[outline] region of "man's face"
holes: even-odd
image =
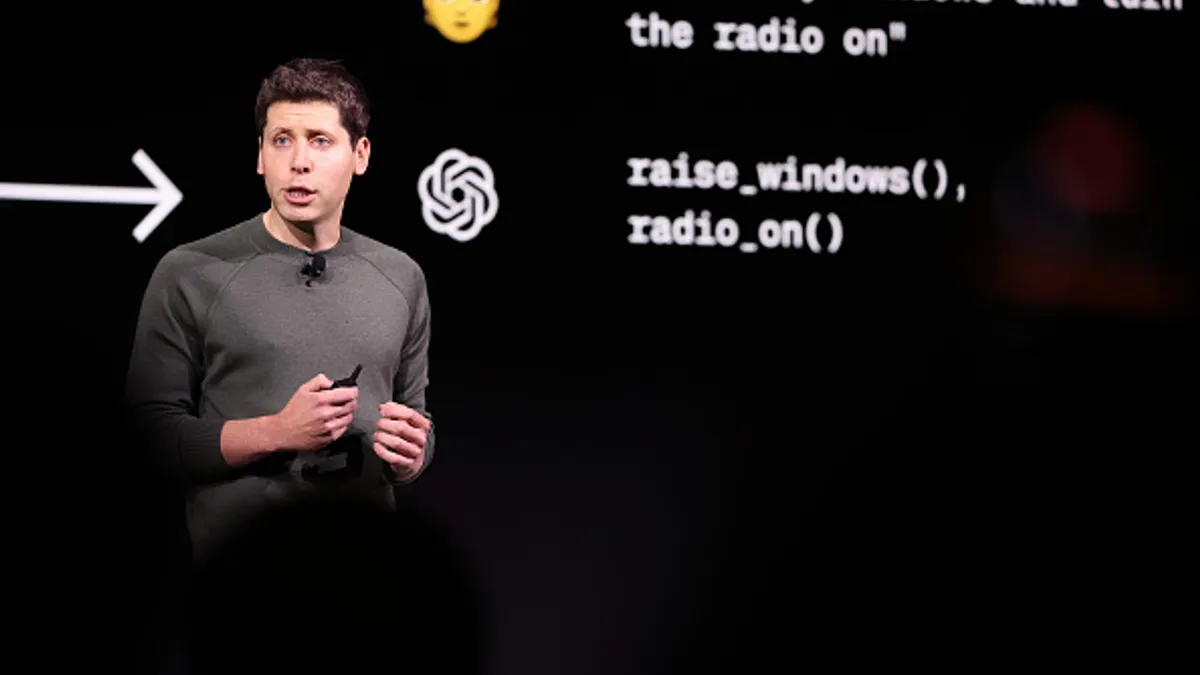
[[[446,38],[459,43],[465,43],[477,39],[486,30],[495,26],[499,0],[424,0],[423,4],[426,11],[426,20],[440,31]]]
[[[258,160],[258,173],[264,176],[265,185],[274,208],[284,219],[294,224],[310,226],[330,220],[340,221],[342,209],[352,178],[365,172],[369,155],[369,142],[364,138],[352,147],[349,133],[341,124],[338,108],[331,103],[317,102],[305,103],[277,102],[268,109]]]

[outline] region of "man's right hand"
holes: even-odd
[[[358,387],[331,388],[334,382],[322,373],[299,387],[282,410],[270,418],[276,440],[276,449],[286,451],[307,451],[319,449],[341,437],[350,425],[357,406]]]

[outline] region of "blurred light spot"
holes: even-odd
[[[1113,114],[1091,106],[1077,106],[1058,110],[1046,117],[1034,144],[1034,156],[1038,174],[1048,192],[1061,206],[1081,213],[1110,214],[1129,210],[1147,175],[1143,150],[1135,132]]]
[[[1055,109],[1041,119],[1027,143],[1018,143],[1012,154],[996,167],[984,228],[973,238],[973,276],[987,295],[1009,305],[1046,308],[1095,310],[1125,314],[1175,314],[1187,307],[1192,296],[1176,272],[1163,266],[1151,239],[1153,204],[1144,198],[1150,185],[1148,154],[1138,131],[1115,115],[1090,105]]]

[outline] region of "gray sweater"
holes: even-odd
[[[372,436],[382,402],[397,401],[433,419],[425,407],[429,365],[430,308],[423,270],[408,254],[342,226],[340,241],[324,253],[327,262],[323,273],[314,278],[301,272],[312,256],[271,236],[261,214],[222,231],[172,249],[158,263],[148,283],[139,314],[126,385],[127,401],[136,432],[155,460],[173,471],[187,486],[187,524],[196,549],[268,506],[278,505],[298,495],[349,493],[394,508],[394,479],[374,451]],[[363,368],[358,378],[359,398],[354,420],[342,438],[320,451],[309,453],[279,452],[245,467],[230,468],[220,450],[224,421],[274,414],[283,408],[300,385],[322,372],[334,381],[350,374],[359,363]],[[427,438],[425,468],[432,460],[434,437]]]

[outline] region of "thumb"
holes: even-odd
[[[306,383],[305,388],[306,390],[315,392],[330,388],[334,382],[322,373],[317,375]]]

